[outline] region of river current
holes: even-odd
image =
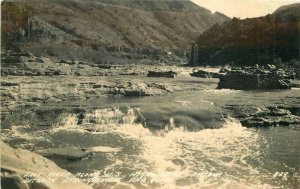
[[[59,120],[53,120],[52,127],[39,129],[33,128],[29,125],[14,125],[9,129],[2,130],[2,137],[7,143],[34,151],[47,148],[92,148],[94,154],[79,161],[71,161],[61,158],[49,157],[61,167],[80,177],[80,173],[86,173],[85,177],[89,177],[89,183],[95,188],[162,188],[170,189],[181,188],[300,188],[300,145],[299,141],[300,131],[300,124],[288,127],[252,128],[243,127],[239,120],[226,116],[220,107],[225,104],[251,105],[272,104],[277,102],[296,103],[289,100],[296,99],[300,92],[297,88],[290,91],[256,92],[245,92],[241,91],[208,89],[194,92],[184,92],[174,95],[132,98],[116,97],[101,97],[75,101],[65,102],[51,106],[66,106],[79,107],[85,111],[85,115],[81,117],[76,113],[62,113]]]

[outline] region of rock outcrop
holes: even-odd
[[[264,69],[257,67],[253,67],[242,69],[228,71],[227,74],[220,77],[220,81],[218,85],[218,89],[225,89],[247,90],[251,90],[274,89],[291,89],[291,84],[289,80],[285,79],[285,77],[288,77],[282,69],[275,69],[277,68],[272,66],[268,68],[270,69]]]
[[[285,80],[284,80],[280,77],[276,75],[251,74],[236,73],[234,74],[229,74],[220,77],[220,81],[218,85],[218,89],[226,89],[247,90],[252,90],[271,89],[290,89],[291,85],[289,81]]]
[[[175,78],[177,75],[177,73],[172,71],[149,71],[147,75],[147,77],[160,77]]]
[[[191,76],[203,78],[219,78],[223,75],[225,74],[212,72],[201,70],[197,70],[199,71],[195,71],[189,75],[191,75]]]
[[[234,116],[241,120],[242,125],[246,127],[263,127],[280,126],[284,126],[299,125],[300,123],[300,116],[299,105],[294,105],[288,106],[284,105],[272,106],[263,107],[251,106],[236,105],[238,106],[231,105],[229,105],[225,107],[226,109],[230,110],[233,115]]]
[[[226,105],[224,110],[229,110],[231,116],[235,117],[240,120],[242,125],[249,128],[254,127],[256,128],[261,127],[284,126],[300,125],[300,110],[299,105],[292,105],[280,104],[278,105],[262,106],[260,107],[252,105]]]
[[[42,155],[46,157],[55,158],[62,158],[71,161],[78,161],[86,158],[90,158],[94,156],[94,154],[99,153],[114,152],[118,152],[120,149],[103,146],[96,146],[98,147],[84,148],[69,147],[61,148],[48,148],[35,151],[37,153]]]
[[[16,149],[12,148],[3,142],[1,140],[1,188],[4,189],[63,189],[90,189],[93,188],[83,183],[78,179],[70,173],[60,168],[53,162],[39,155],[29,151],[20,149]]]

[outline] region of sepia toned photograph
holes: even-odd
[[[0,145],[1,189],[300,189],[300,0],[1,0],[1,63],[0,92],[1,112]]]

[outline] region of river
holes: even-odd
[[[2,138],[11,145],[25,148],[34,151],[47,148],[93,148],[93,155],[78,161],[71,161],[56,157],[49,157],[61,167],[80,177],[89,177],[93,183],[93,188],[164,188],[168,189],[181,188],[300,188],[300,124],[287,127],[251,128],[243,127],[238,119],[228,116],[222,107],[226,105],[250,105],[265,106],[269,105],[299,103],[300,89],[277,91],[256,91],[250,92],[234,90],[218,90],[208,87],[207,89],[195,91],[182,92],[160,96],[142,97],[123,97],[119,96],[101,97],[94,97],[86,99],[72,99],[62,102],[43,105],[38,109],[49,109],[56,107],[80,108],[79,112],[60,112],[59,119],[54,120],[51,127],[32,128],[30,124],[26,125],[12,125],[10,129],[3,129]],[[78,173],[87,173],[85,176]],[[212,85],[208,81],[207,85]]]

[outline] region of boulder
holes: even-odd
[[[179,87],[172,86],[170,85],[165,83],[149,82],[146,83],[142,81],[138,80],[133,80],[128,82],[117,84],[119,85],[109,87],[110,89],[107,94],[119,95],[130,96],[148,96],[163,95],[169,93],[173,93],[175,89],[176,90],[183,90]]]
[[[300,124],[300,120],[299,116],[288,115],[286,116],[274,116],[258,117],[254,117],[245,119],[241,121],[241,124],[246,127],[262,127],[281,126],[287,126],[296,125]]]
[[[231,71],[233,72],[228,72],[227,74],[220,77],[220,81],[218,85],[218,89],[226,89],[247,90],[253,90],[272,89],[291,89],[291,83],[287,80],[284,79],[278,75],[273,73],[268,74],[246,73],[243,71]]]
[[[87,157],[92,156],[92,150],[83,148],[47,148],[49,149],[45,149],[36,151],[36,153],[40,154],[46,157],[64,158],[68,160],[80,160]]]
[[[120,151],[120,149],[118,148],[113,148],[105,146],[95,146],[97,147],[85,148],[68,147],[56,148],[50,148],[39,150],[36,151],[36,153],[40,154],[46,157],[58,158],[62,158],[73,161],[76,160],[83,160],[81,159],[92,157],[94,153],[114,153]]]
[[[300,118],[296,113],[291,111],[292,107],[288,107],[284,105],[261,107],[260,108],[256,107],[256,109],[252,108],[248,108],[252,106],[246,106],[240,105],[242,106],[227,106],[226,109],[230,109],[234,116],[240,119],[243,126],[250,127],[260,127],[281,126],[288,126],[298,124],[300,124]]]
[[[6,189],[66,189],[92,189],[92,187],[85,184],[77,178],[67,171],[58,167],[55,163],[45,158],[38,154],[21,149],[15,149],[0,141],[1,147],[1,188]],[[50,177],[54,179],[49,180],[49,174],[58,175],[58,176]],[[67,178],[75,182],[65,182]],[[60,175],[66,175],[64,176],[59,176]]]
[[[218,73],[210,72],[202,70],[198,70],[198,71],[191,73],[190,75],[195,77],[208,78],[220,78],[220,76],[224,75],[220,73]]]
[[[177,75],[177,73],[172,71],[149,71],[147,75],[147,77],[160,77],[175,78]]]
[[[284,104],[280,105],[263,107],[259,107],[250,105],[229,105],[225,106],[225,109],[230,111],[231,116],[235,117],[241,120],[241,124],[246,127],[262,127],[281,126],[300,125],[299,106],[297,105],[288,106]]]

